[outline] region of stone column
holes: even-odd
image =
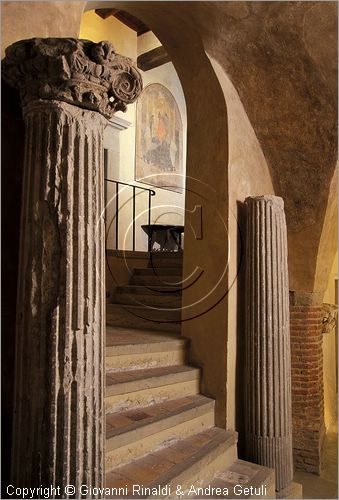
[[[291,371],[289,317],[289,297],[287,255],[287,239],[283,200],[275,196],[259,196],[246,199],[247,211],[246,296],[246,434],[247,456],[249,460],[275,469],[277,498],[287,497],[288,488],[293,478],[291,400]]]
[[[104,271],[104,232],[103,131],[106,119],[138,97],[142,87],[141,78],[130,60],[116,54],[111,44],[69,39],[33,39],[16,43],[7,49],[3,65],[3,77],[20,91],[26,128],[17,311],[16,374],[12,479],[15,486],[55,486],[57,498],[80,497],[79,488],[81,484],[101,487],[103,482],[105,412],[103,403],[104,385],[104,334],[105,330]],[[74,494],[63,489],[68,483],[76,487]]]

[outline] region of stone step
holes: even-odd
[[[182,287],[182,276],[177,273],[176,275],[161,275],[157,276],[153,274],[149,275],[150,276],[144,275],[139,275],[133,274],[130,280],[130,284],[148,286],[152,287],[155,286],[163,286],[175,288],[179,291]]]
[[[206,483],[202,486],[195,486],[186,492],[183,498],[241,498],[267,498],[272,499],[276,498],[275,487],[275,470],[256,464],[238,459],[225,470],[217,474],[209,484]]]
[[[110,371],[115,371],[139,369],[185,364],[187,355],[186,348],[190,341],[180,336],[180,335],[161,332],[106,326],[106,369]]]
[[[106,411],[111,413],[126,410],[131,408],[144,407],[160,403],[166,400],[180,398],[198,394],[200,381],[200,369],[185,365],[177,366],[168,366],[156,368],[114,372],[107,372],[106,377],[106,395],[105,399],[106,407]]]
[[[203,431],[214,426],[214,401],[201,395],[194,395],[189,397],[171,400],[144,408],[133,409],[128,411],[110,414],[106,415],[106,471],[147,454],[156,447],[169,440],[185,438]]]
[[[118,286],[116,289],[116,293],[125,293],[139,295],[152,295],[168,297],[181,297],[182,288],[176,288],[172,286],[160,286],[154,285],[156,286],[147,287],[143,285],[126,285],[124,286]]]
[[[163,275],[168,276],[181,276],[182,272],[181,274],[178,269],[175,267],[163,267],[155,266],[154,264],[154,266],[146,268],[134,268],[133,271],[134,275],[153,276],[158,276],[162,277]]]
[[[215,475],[231,465],[237,458],[236,444],[237,440],[237,432],[227,431],[214,427],[184,439],[179,440],[165,447],[161,446],[154,448],[152,452],[130,463],[117,468],[106,474],[106,488],[115,488],[124,487],[125,491],[117,491],[117,495],[110,496],[110,498],[122,497],[133,498],[148,498],[152,496],[159,498],[168,498],[181,497],[175,492],[178,484],[184,491],[196,482],[204,482],[212,480]],[[149,489],[149,491],[133,491],[133,485]],[[165,489],[159,491],[161,487]]]
[[[153,265],[161,267],[166,267],[167,264],[170,267],[174,266],[178,267],[183,265],[183,252],[151,252],[149,256],[149,264],[152,268]]]
[[[106,304],[106,316],[108,325],[116,326],[138,328],[144,328],[148,330],[156,330],[177,332],[179,333],[181,329],[181,310],[169,311],[165,311],[161,309],[152,309],[146,306],[138,306],[118,304]]]
[[[125,292],[118,292],[114,295],[113,302],[117,303],[129,305],[144,306],[159,306],[170,309],[181,309],[181,296],[164,294],[160,293],[159,295],[151,294],[136,294]]]
[[[183,251],[179,251],[179,252],[164,250],[166,251],[153,251],[149,253],[150,260],[151,259],[162,258],[177,259],[175,260],[184,258],[183,257]]]

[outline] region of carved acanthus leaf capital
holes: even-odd
[[[70,38],[35,38],[17,42],[7,48],[5,57],[2,63],[2,76],[11,85],[19,90],[23,105],[36,99],[59,100],[85,108],[97,111],[109,118],[113,116],[116,111],[125,111],[128,104],[133,103],[142,92],[142,78],[131,59],[117,54],[110,42],[103,41],[98,43]]]
[[[322,331],[324,333],[329,333],[336,329],[336,327],[338,316],[338,306],[333,304],[325,303],[323,303],[323,310]]]

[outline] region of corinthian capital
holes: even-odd
[[[34,38],[17,42],[7,48],[5,57],[2,63],[2,76],[11,85],[19,90],[23,106],[34,99],[57,100],[67,102],[88,109],[97,111],[109,118],[118,110],[126,111],[127,104],[133,103],[141,93],[142,87],[142,78],[131,59],[117,54],[110,42],[103,41],[98,43],[70,38]]]

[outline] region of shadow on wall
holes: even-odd
[[[236,345],[236,385],[235,389],[236,397],[235,422],[236,429],[238,433],[238,452],[239,458],[245,458],[245,403],[245,343],[246,325],[245,318],[246,310],[245,283],[246,271],[245,260],[246,238],[246,205],[238,200],[237,205],[237,218],[239,229],[237,233],[238,237],[237,246],[237,268],[239,269],[237,277],[237,320]]]
[[[24,126],[18,93],[2,81],[2,177],[2,221],[2,324],[1,347],[1,375],[3,383],[1,389],[2,413],[1,431],[2,439],[2,486],[9,484],[10,476],[10,466],[12,431],[15,351],[16,302],[19,242],[22,180],[22,172],[24,149]],[[6,498],[6,493],[2,490],[2,498]]]

